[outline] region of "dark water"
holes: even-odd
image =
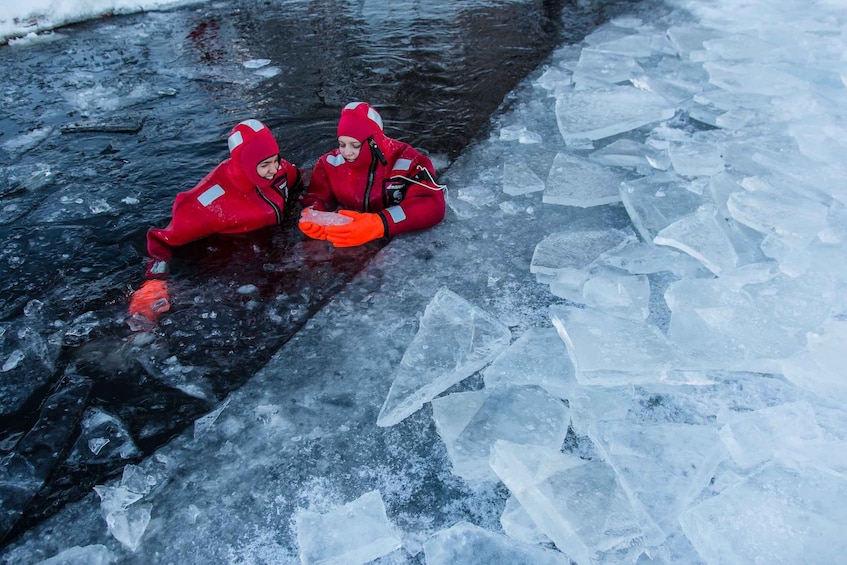
[[[172,308],[155,332],[137,340],[125,324],[127,294],[142,281],[146,229],[166,224],[174,194],[191,186],[226,155],[225,133],[238,121],[254,116],[268,124],[277,136],[284,157],[307,168],[332,145],[339,108],[351,100],[366,100],[382,110],[387,132],[430,153],[442,173],[471,140],[486,135],[489,118],[508,92],[560,43],[579,40],[599,24],[632,8],[636,2],[492,1],[343,2],[282,0],[273,2],[218,2],[169,11],[101,19],[58,30],[64,37],[52,42],[0,48],[0,166],[0,364],[0,539],[3,545],[54,511],[161,446],[248,379],[373,256],[379,244],[332,252],[303,238],[293,223],[300,210],[289,208],[284,226],[237,238],[215,238],[185,247],[176,257],[171,284]],[[254,70],[243,62],[269,58],[270,64]],[[98,451],[90,440],[109,439]]]

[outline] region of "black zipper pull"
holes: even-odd
[[[387,166],[387,160],[378,146],[375,141],[373,137],[368,138],[368,142],[372,152],[378,159],[383,166]]]

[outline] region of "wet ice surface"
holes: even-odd
[[[844,336],[844,249],[843,128],[836,118],[845,107],[844,22],[822,5],[782,2],[778,10],[722,5],[714,10],[680,0],[668,16],[618,18],[575,46],[563,46],[511,96],[496,117],[492,137],[465,150],[442,179],[450,188],[446,222],[425,233],[395,239],[279,349],[265,366],[195,427],[25,535],[3,553],[8,561],[38,561],[66,551],[125,562],[318,562],[331,544],[348,562],[439,563],[466,559],[468,545],[483,560],[596,563],[666,563],[835,562],[843,555],[847,472],[842,352]],[[501,168],[507,157],[533,171],[532,186],[562,165],[559,156],[605,165],[622,177],[619,202],[548,203],[542,190],[522,192]],[[671,119],[651,97],[647,123],[612,109],[602,131],[579,127],[572,136],[559,101],[591,100],[580,91],[623,106],[633,95],[609,96],[635,84],[655,92],[673,112]],[[389,426],[376,425],[397,375],[407,390],[414,374],[404,364],[413,354],[426,363],[414,391],[456,384]],[[512,340],[489,364],[454,382],[474,335],[456,334],[456,328],[495,327],[492,317],[508,330]],[[745,47],[796,33],[803,49],[751,51]],[[456,295],[449,317],[438,310],[446,290]],[[352,534],[326,542],[323,524]],[[795,211],[787,214],[783,189],[791,187]],[[606,108],[593,101],[583,108],[606,115]],[[524,416],[529,401],[539,424]],[[330,253],[322,241],[308,251]],[[456,335],[453,349],[438,341]]]

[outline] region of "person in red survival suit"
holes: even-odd
[[[177,195],[173,204],[171,222],[164,228],[151,228],[147,234],[147,248],[149,259],[146,274],[147,279],[131,297],[128,323],[133,330],[150,330],[156,325],[159,315],[170,308],[166,278],[173,248],[216,234],[239,234],[282,223],[284,209],[290,192],[296,193],[300,187],[302,171],[280,157],[278,144],[269,129],[258,120],[250,119],[241,122],[232,129],[228,137],[229,158],[223,161],[193,188]]]
[[[322,225],[301,219],[298,225],[302,232],[311,238],[331,241],[335,247],[357,246],[380,238],[432,227],[443,219],[445,212],[444,186],[437,184],[434,169],[430,159],[409,145],[384,135],[382,118],[374,108],[363,102],[352,102],[342,110],[337,129],[338,148],[321,157],[315,165],[308,188],[300,199],[304,209],[338,213],[353,220],[343,225]]]

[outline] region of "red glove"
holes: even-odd
[[[159,279],[149,279],[133,294],[130,302],[128,323],[133,331],[148,331],[155,326],[161,313],[167,312],[170,308],[168,289],[166,281]]]
[[[348,247],[361,245],[382,237],[386,236],[386,226],[381,216],[377,213],[361,213],[349,210],[339,210],[339,214],[352,218],[352,222],[342,225],[332,225],[325,228],[327,240],[331,241],[336,247]]]

